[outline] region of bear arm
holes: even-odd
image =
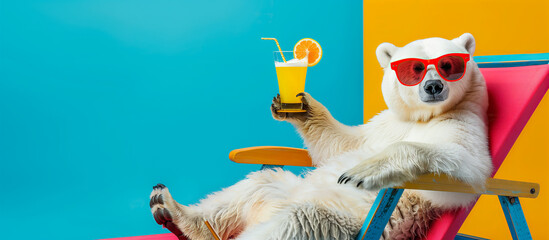
[[[304,140],[304,144],[308,149],[309,153],[315,165],[318,165],[326,160],[343,153],[359,149],[367,138],[361,130],[360,126],[348,126],[339,122],[330,115],[321,120],[317,119],[314,121],[309,120],[303,124],[304,126],[296,128]]]
[[[482,189],[490,172],[491,166],[489,158],[475,157],[461,145],[452,143],[434,144],[402,141],[390,145],[383,151],[375,155],[364,160],[360,163],[343,174],[338,181],[341,183],[349,183],[370,190],[376,190],[382,188],[398,186],[415,179],[419,176],[430,172],[435,173],[445,173],[451,177],[456,178],[478,189]]]
[[[486,180],[491,172],[491,161],[489,157],[485,156],[478,151],[470,150],[461,144],[455,143],[444,143],[436,144],[408,142],[401,142],[389,147],[393,149],[389,151],[390,156],[387,158],[392,168],[403,167],[408,167],[411,169],[403,169],[406,173],[423,174],[429,172],[439,174],[444,173],[451,177],[455,178],[476,188],[483,189]]]

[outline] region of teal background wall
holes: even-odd
[[[215,1],[157,0],[10,1],[0,0],[0,185],[0,239],[93,239],[163,233],[167,232],[155,223],[149,211],[148,198],[153,185],[160,182],[167,185],[176,199],[183,204],[194,203],[207,194],[235,183],[259,166],[238,165],[227,160],[230,149],[261,145],[272,145],[302,147],[301,141],[290,124],[273,121],[269,110],[271,99],[278,91],[272,53],[276,48],[272,41],[261,41],[259,37],[277,37],[284,50],[290,50],[299,39],[309,37],[318,40],[325,51],[322,61],[308,71],[306,90],[326,105],[341,122],[352,125],[362,124],[362,1],[263,1],[249,0]]]

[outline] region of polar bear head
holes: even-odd
[[[387,106],[401,118],[405,120],[418,121],[427,121],[432,118],[448,111],[456,106],[471,94],[471,89],[476,89],[480,91],[485,91],[485,84],[476,64],[472,59],[475,48],[475,39],[471,34],[466,33],[456,39],[450,40],[439,38],[431,38],[414,41],[401,48],[389,43],[383,43],[377,48],[376,53],[379,63],[384,69],[384,75],[382,85],[382,92]],[[456,54],[464,57],[466,63],[460,67],[465,67],[465,72],[460,79],[456,81],[448,76],[448,72],[457,67],[462,63],[454,63],[449,59],[440,60],[440,57],[448,54]],[[414,58],[424,60],[437,59],[441,61],[435,60],[421,64],[420,61],[411,62],[399,65],[399,60]],[[410,78],[415,76],[417,81],[407,85],[403,79]],[[481,94],[476,98],[484,98]],[[402,67],[397,71],[396,66]],[[478,101],[485,101],[485,99],[478,99]]]

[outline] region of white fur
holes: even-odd
[[[238,235],[237,239],[352,239],[360,227],[379,189],[402,184],[428,172],[448,174],[477,188],[483,188],[486,179],[491,172],[491,161],[488,150],[486,123],[487,95],[484,80],[476,64],[472,60],[468,63],[466,76],[458,82],[443,82],[445,87],[451,89],[447,100],[434,104],[428,104],[419,100],[418,86],[408,87],[399,83],[394,72],[388,67],[391,61],[412,57],[430,59],[448,53],[457,52],[473,54],[475,47],[474,38],[469,33],[453,40],[434,38],[415,41],[401,48],[387,43],[380,45],[376,52],[380,64],[385,70],[382,86],[383,96],[389,108],[371,119],[367,124],[353,127],[343,125],[334,119],[327,109],[306,93],[303,101],[308,107],[308,115],[287,115],[276,112],[276,100],[272,110],[275,119],[288,121],[293,124],[301,135],[317,168],[307,173],[303,178],[282,170],[266,170],[252,173],[244,180],[222,191],[215,193],[193,206],[166,207],[177,216],[175,222],[190,239],[211,239],[204,227],[199,225],[203,219],[209,220],[224,239]],[[403,215],[392,217],[402,223],[415,217],[416,221],[428,221],[432,216],[423,220],[418,220],[418,209],[406,211],[417,206],[428,212],[434,209],[449,209],[466,205],[477,196],[465,194],[406,190],[407,199],[420,199],[421,203],[401,201]],[[433,66],[429,66],[426,79],[441,79]],[[338,179],[342,174],[349,179],[347,184],[337,184]],[[175,203],[165,188],[164,200]],[[423,224],[418,231],[419,236],[424,233],[427,225]],[[390,238],[390,232],[385,232],[383,238]],[[391,225],[390,230],[396,232],[397,226]],[[401,225],[410,226],[413,222]]]

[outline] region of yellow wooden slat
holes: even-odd
[[[479,194],[496,195],[522,197],[531,198],[535,198],[538,196],[540,188],[539,184],[535,183],[523,182],[499,179],[489,178],[486,183],[486,189],[482,190],[476,190],[471,186],[454,179],[448,178],[448,176],[444,175],[427,174],[420,177],[414,181],[406,183],[402,186],[397,188],[428,190],[452,192],[471,193]]]
[[[254,164],[280,165],[293,166],[302,166],[309,167],[313,166],[312,161],[306,149],[293,148],[287,147],[265,146],[258,147],[253,147],[237,149],[230,152],[229,157],[232,161],[237,163]]]
[[[406,183],[402,186],[397,188],[455,192],[481,194],[510,196],[531,198],[535,198],[539,195],[540,186],[536,183],[523,182],[491,178],[487,180],[485,190],[478,190],[466,184],[451,178],[444,174],[439,175],[431,174],[420,176],[420,177],[414,181]],[[304,166],[309,167],[313,166],[312,161],[306,149],[270,146],[263,146],[259,147],[252,147],[233,150],[228,156],[233,162],[251,164],[285,165],[290,166]]]

